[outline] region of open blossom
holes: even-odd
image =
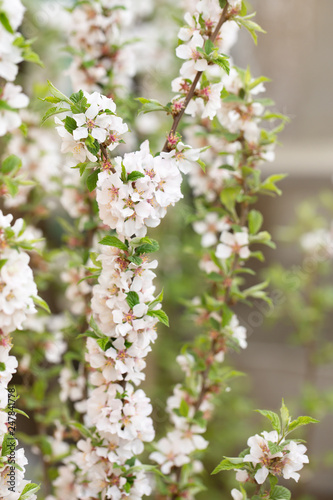
[[[261,466],[256,473],[255,478],[258,484],[263,484],[270,472],[277,475],[281,475],[286,479],[292,478],[297,482],[300,476],[297,471],[303,468],[304,463],[309,463],[308,457],[305,455],[306,449],[304,445],[291,441],[284,446],[282,450],[272,454],[269,448],[269,442],[275,443],[279,442],[279,434],[275,431],[270,432],[263,432],[261,436],[257,435],[253,436],[248,439],[248,446],[250,446],[250,453],[244,456],[244,462],[251,462],[255,466],[259,464]],[[283,446],[283,440],[280,444]]]
[[[18,252],[12,249],[5,249],[1,254],[1,258],[6,261],[0,271],[0,326],[4,332],[8,333],[17,329],[22,329],[24,321],[28,315],[37,313],[32,297],[37,296],[37,289],[29,263],[30,257],[24,252]]]
[[[14,44],[17,35],[7,32],[1,25],[0,30],[0,76],[7,81],[12,82],[14,81],[17,75],[18,71],[18,65],[23,59],[22,54],[22,50]]]
[[[20,116],[17,110],[23,108],[27,107],[29,100],[27,96],[21,92],[23,87],[10,83],[6,83],[0,94],[0,99],[6,103],[9,107],[14,109],[1,109],[0,114],[0,136],[4,136],[8,132],[10,132],[16,129],[21,125],[22,121]]]
[[[240,232],[232,233],[227,231],[223,231],[220,239],[221,243],[217,247],[216,252],[216,256],[221,259],[225,259],[229,258],[232,254],[238,255],[243,259],[247,259],[250,255],[250,251],[248,247],[249,239],[247,231],[244,230]]]
[[[221,217],[215,212],[208,212],[206,215],[204,220],[200,221],[196,221],[193,223],[193,227],[196,232],[202,236],[201,245],[206,248],[216,244],[218,240],[218,234],[224,230],[228,230],[230,227],[227,217]]]
[[[128,128],[121,118],[115,115],[116,106],[113,100],[104,96],[98,92],[88,93],[83,91],[83,95],[87,103],[87,109],[81,113],[75,114],[71,117],[73,121],[73,125],[70,132],[66,128],[66,120],[63,121],[56,117],[55,118],[57,132],[62,139],[61,151],[64,153],[71,153],[77,162],[83,162],[87,159],[93,162],[97,160],[97,156],[89,150],[92,142],[96,141],[104,147],[112,150],[118,145],[122,135],[128,131]]]
[[[201,115],[201,118],[208,118],[212,120],[217,113],[217,112],[221,107],[221,92],[224,84],[220,82],[215,84],[209,85],[201,89],[199,96],[192,100],[190,102],[186,109],[186,113],[193,116]]]
[[[180,189],[182,179],[171,153],[166,153],[162,156],[153,157],[150,153],[148,141],[145,141],[137,152],[125,154],[123,158],[119,157],[115,158],[114,172],[105,171],[99,173],[97,188],[97,200],[102,221],[112,229],[116,229],[119,234],[129,237],[134,234],[140,237],[145,236],[148,227],[154,227],[158,225],[161,218],[165,215],[167,207],[176,203],[182,196]],[[122,174],[124,168],[127,176],[135,175],[133,182],[122,180]]]

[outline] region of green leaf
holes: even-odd
[[[141,238],[140,243],[142,243],[136,249],[136,253],[138,254],[151,253],[159,250],[159,245],[157,241],[152,239],[146,238]]]
[[[271,492],[270,495],[270,500],[290,500],[291,498],[291,493],[287,488],[280,486],[275,486]]]
[[[229,58],[226,57],[219,54],[217,57],[213,57],[213,62],[222,68],[228,75],[230,72],[230,65]]]
[[[222,9],[224,8],[227,2],[227,0],[219,0],[219,4]]]
[[[277,431],[278,432],[280,432],[281,429],[279,416],[274,412],[266,410],[254,410],[270,420],[272,424],[273,429]]]
[[[142,263],[143,262],[141,258],[137,256],[133,255],[129,257],[128,256],[127,260],[133,263],[138,266],[140,266]]]
[[[18,500],[28,500],[32,495],[36,494],[39,489],[40,489],[40,485],[38,485],[34,483],[28,483],[24,488]]]
[[[16,112],[16,109],[10,106],[6,101],[2,100],[0,100],[0,109],[3,109],[4,110]]]
[[[92,435],[89,429],[87,428],[82,424],[78,422],[73,422],[75,421],[71,422],[70,421],[70,425],[75,428],[79,430],[79,431],[83,436],[87,438],[91,438],[92,436]]]
[[[18,184],[17,181],[14,180],[8,177],[4,177],[4,182],[10,195],[13,197],[15,197],[19,190]]]
[[[97,338],[96,341],[99,346],[104,352],[112,346],[109,338],[105,336],[101,338]]]
[[[66,116],[64,124],[66,130],[71,134],[73,134],[73,131],[78,128],[77,124],[74,118],[69,116]]]
[[[169,327],[169,320],[167,315],[164,311],[160,310],[151,310],[146,313],[150,316],[152,316],[158,318],[159,321],[165,325]]]
[[[36,53],[29,47],[23,51],[23,59],[26,61],[34,63],[42,67],[44,67],[44,65],[40,58],[38,54]]]
[[[261,184],[260,189],[261,190],[265,190],[274,192],[277,194],[281,196],[282,192],[275,184],[275,183],[283,179],[288,175],[285,174],[277,174],[269,177]]]
[[[298,418],[290,423],[288,430],[290,432],[294,430],[299,427],[312,423],[319,423],[319,421],[318,420],[308,416],[299,416]]]
[[[42,118],[41,123],[42,124],[49,118],[54,115],[59,114],[64,112],[68,112],[68,110],[67,108],[59,107],[52,107],[44,114]]]
[[[84,98],[84,95],[82,90],[80,90],[77,92],[72,94],[69,99],[74,103],[77,103]]]
[[[103,245],[116,247],[126,252],[127,250],[128,252],[128,248],[125,243],[124,243],[118,238],[114,236],[105,236],[99,243]]]
[[[237,197],[240,193],[242,188],[239,186],[237,186],[233,187],[227,187],[221,190],[220,197],[222,203],[223,203],[229,212],[234,213],[235,209],[236,199]]]
[[[48,305],[45,300],[38,296],[34,296],[36,297],[32,297],[35,304],[44,310],[49,313],[51,313],[50,309]]]
[[[242,458],[236,459],[242,461],[238,463],[235,463],[229,459],[226,459],[225,457],[225,459],[221,461],[219,465],[215,468],[211,474],[212,475],[216,474],[221,471],[228,470],[233,470],[235,469],[244,467],[244,463]]]
[[[87,177],[86,182],[87,187],[90,192],[91,192],[96,188],[98,179],[99,169],[96,169]]]
[[[285,446],[285,443],[281,445],[278,445],[278,444],[271,441],[268,441],[269,449],[272,454],[276,454],[277,453],[282,452]]]
[[[249,231],[251,234],[255,234],[259,231],[261,227],[263,222],[263,218],[262,214],[258,211],[253,209],[249,213],[248,217],[249,225]]]
[[[0,22],[3,26],[5,29],[7,31],[12,34],[14,34],[14,31],[5,12],[1,11],[3,12],[0,12]]]
[[[96,156],[98,153],[100,149],[100,146],[97,140],[95,139],[89,134],[85,141],[85,144],[87,148],[90,153]]]
[[[142,108],[139,110],[139,114],[144,113],[144,114],[155,111],[168,111],[168,108],[164,106],[158,101],[154,99],[138,98],[134,99],[137,100],[142,104],[143,104]]]
[[[208,55],[214,50],[215,46],[213,42],[209,39],[207,39],[204,46],[205,53]]]
[[[8,174],[14,170],[18,170],[22,167],[22,162],[20,158],[14,155],[11,155],[5,159],[2,163],[1,168],[1,172],[4,174]]]
[[[135,292],[132,291],[127,294],[126,300],[130,308],[133,309],[134,306],[140,303],[139,296],[136,292]]]
[[[145,174],[142,173],[138,171],[132,171],[132,172],[128,174],[127,178],[127,182],[132,182],[137,180],[137,179],[145,177]]]
[[[266,33],[266,31],[262,29],[259,25],[251,20],[255,15],[257,13],[253,13],[249,15],[244,17],[240,17],[238,16],[234,18],[238,25],[243,26],[248,30],[252,37],[256,45],[257,43],[257,36],[256,32]]]
[[[0,372],[4,371],[6,370],[6,366],[4,362],[0,362]]]
[[[59,98],[61,101],[66,102],[70,105],[72,104],[68,97],[61,92],[49,81],[48,82],[49,90],[53,96]]]
[[[181,416],[183,417],[187,417],[189,412],[189,406],[187,402],[183,399],[182,399],[180,404],[179,411]]]

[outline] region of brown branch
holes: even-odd
[[[189,103],[193,97],[198,83],[202,75],[203,71],[198,71],[195,77],[188,93],[185,100],[182,108],[176,116],[174,116],[174,120],[168,136],[168,138],[171,134],[174,135]],[[209,38],[214,43],[216,39],[222,26],[229,18],[228,10],[229,6],[228,0],[223,9],[222,13],[214,31]],[[170,151],[167,139],[163,147],[162,152],[166,152]]]

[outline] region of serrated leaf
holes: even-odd
[[[133,309],[134,306],[140,303],[139,295],[135,292],[132,291],[128,293],[126,297],[126,300],[130,308]]]
[[[49,118],[54,115],[59,114],[64,112],[68,112],[68,110],[67,108],[59,107],[52,107],[44,114],[42,118],[41,123],[42,124]]]
[[[243,460],[239,463],[234,463],[229,460],[230,459],[225,459],[220,462],[220,463],[213,471],[211,474],[212,475],[216,474],[221,471],[228,470],[233,470],[235,469],[244,467],[243,459],[240,460]]]
[[[214,50],[215,46],[211,39],[207,39],[204,46],[205,53],[208,55]]]
[[[152,239],[146,238],[142,238],[141,240],[142,244],[138,246],[135,250],[137,254],[151,253],[159,250],[159,245],[157,241]]]
[[[82,90],[79,90],[78,92],[71,94],[72,95],[68,98],[74,103],[78,103],[81,100],[83,99],[84,95]]]
[[[101,338],[97,338],[96,341],[99,346],[104,352],[109,348],[111,347],[111,343],[109,338],[107,337],[103,337]]]
[[[299,416],[296,420],[292,421],[289,425],[288,432],[290,432],[294,430],[299,427],[312,423],[319,423],[319,420],[313,418],[308,416]]]
[[[280,432],[281,429],[279,416],[274,412],[267,410],[254,410],[270,420],[272,424],[273,429],[277,431],[278,432]]]
[[[126,252],[127,250],[128,252],[128,248],[125,243],[123,243],[120,239],[115,236],[105,236],[99,243],[103,245],[115,247],[120,249]]]
[[[142,108],[139,110],[139,114],[144,113],[144,114],[155,111],[168,111],[166,107],[164,106],[158,101],[154,99],[138,98],[134,99],[137,100],[142,104],[143,104]]]
[[[138,266],[140,266],[142,263],[143,262],[141,258],[137,256],[133,255],[129,257],[128,256],[127,260],[133,263]]]
[[[169,319],[167,315],[164,311],[160,310],[151,310],[146,313],[150,316],[156,317],[159,321],[160,322],[169,327]]]
[[[67,96],[60,91],[49,81],[48,82],[49,90],[53,96],[58,98],[62,101],[67,102],[70,106],[72,103]]]
[[[140,178],[146,177],[144,176],[146,175],[138,171],[132,171],[132,172],[128,174],[127,178],[127,182],[133,182]]]
[[[251,15],[240,17],[238,16],[233,19],[240,25],[243,26],[248,30],[252,37],[255,43],[256,45],[257,43],[257,36],[256,32],[266,33],[266,31],[261,28],[258,24],[251,20],[255,15],[256,13],[249,14]]]
[[[270,495],[270,500],[290,500],[291,498],[291,492],[286,488],[282,486],[275,486],[271,492]]]

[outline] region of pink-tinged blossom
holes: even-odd
[[[205,248],[215,245],[218,241],[218,236],[221,232],[230,228],[230,225],[227,217],[221,217],[218,213],[214,212],[208,212],[206,215],[204,220],[200,221],[196,221],[192,224],[195,231],[202,236],[201,245]]]
[[[283,453],[280,451],[276,453],[271,453],[269,446],[269,441],[277,444],[279,437],[277,431],[273,431],[269,432],[263,432],[261,436],[257,434],[253,436],[248,439],[247,443],[250,448],[250,453],[244,456],[244,462],[251,462],[255,466],[261,464],[259,469],[254,476],[258,484],[263,484],[268,476],[271,462],[274,459],[283,457]]]
[[[186,113],[192,116],[201,116],[201,118],[208,118],[211,120],[216,116],[217,112],[221,107],[221,92],[223,87],[223,83],[215,83],[207,86],[200,91],[200,96],[192,99],[186,109]]]
[[[223,231],[220,239],[221,243],[217,247],[216,252],[216,256],[221,259],[226,259],[233,255],[239,255],[239,257],[243,259],[247,259],[250,255],[250,251],[248,247],[249,239],[247,231],[244,229],[242,232],[232,233],[227,231]]]
[[[183,441],[181,432],[177,430],[167,433],[167,436],[158,441],[156,445],[157,450],[150,454],[150,459],[161,465],[161,472],[164,474],[169,474],[173,466],[179,467],[190,462],[189,454],[192,450],[192,446],[188,447],[187,443]]]

